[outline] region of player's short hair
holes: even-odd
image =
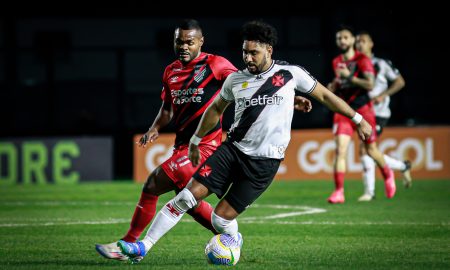
[[[362,30],[358,32],[357,35],[365,35],[369,37],[371,39],[372,39],[372,35],[367,31],[366,30]]]
[[[200,32],[202,32],[202,30],[200,24],[197,20],[193,19],[184,19],[177,24],[175,29],[188,30],[196,30]]]
[[[347,31],[351,33],[351,34],[353,37],[355,32],[353,28],[354,27],[352,27],[348,25],[343,24],[339,25],[339,26],[336,31],[336,33],[343,31]]]
[[[277,33],[276,29],[272,26],[264,22],[259,20],[251,21],[243,25],[241,32],[242,40],[246,40],[257,41],[268,44],[272,46],[275,46],[278,40]]]

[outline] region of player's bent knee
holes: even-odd
[[[197,205],[197,201],[193,195],[189,190],[185,188],[174,198],[174,202],[173,203],[174,207],[178,208],[177,210],[185,212],[194,207]]]

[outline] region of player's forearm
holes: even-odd
[[[405,86],[405,82],[402,76],[400,75],[393,81],[391,85],[383,94],[387,96],[391,96],[401,90]]]
[[[210,130],[214,128],[220,119],[220,118],[222,114],[214,102],[205,110],[205,111],[202,117],[195,133],[195,135],[201,138],[205,136]]]
[[[368,91],[372,90],[374,86],[374,84],[373,80],[369,79],[355,77],[351,77],[350,80],[350,82],[354,85],[362,88]]]
[[[169,123],[171,119],[171,115],[170,111],[169,111],[164,108],[164,104],[163,104],[160,109],[159,112],[154,121],[149,129],[154,129],[158,130],[158,131],[164,127]]]
[[[318,82],[316,86],[310,95],[318,101],[327,107],[334,112],[339,113],[347,117],[352,118],[356,112],[343,100],[330,91]]]

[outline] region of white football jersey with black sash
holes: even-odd
[[[266,71],[256,75],[250,73],[247,69],[233,73],[226,79],[219,96],[227,102],[235,102],[235,115],[233,124],[227,138],[241,151],[250,157],[283,159],[287,147],[290,140],[291,125],[294,107],[295,90],[305,93],[310,93],[316,86],[317,80],[301,67],[288,64],[284,62],[273,60],[270,68]]]
[[[395,68],[389,60],[376,57],[372,57],[371,59],[375,69],[376,73],[374,88],[369,92],[369,97],[373,98],[381,94],[388,89],[390,83],[396,79],[400,74],[399,70]],[[390,118],[391,114],[390,105],[390,97],[388,96],[383,100],[384,101],[374,105],[374,110],[377,117]]]

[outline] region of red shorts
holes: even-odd
[[[173,150],[172,156],[163,163],[162,162],[161,167],[164,171],[173,181],[177,187],[181,189],[185,187],[199,166],[194,167],[188,158],[188,145],[183,145]],[[206,144],[200,144],[199,147],[201,155],[201,160],[200,164],[204,162],[217,148],[217,146]]]
[[[357,129],[356,125],[348,118],[340,114],[336,113],[335,112],[333,122],[333,135],[339,135],[344,134],[350,136],[352,136]],[[376,125],[376,120],[375,115],[372,104],[368,103],[362,107],[357,110],[358,113],[362,115],[362,116],[372,127],[372,133],[370,137],[365,140],[366,143],[371,143],[375,142],[377,138]]]

